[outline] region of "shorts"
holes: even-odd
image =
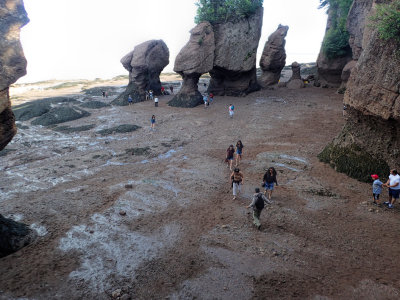
[[[265,190],[273,190],[274,188],[274,183],[273,182],[271,183],[265,183]]]
[[[242,150],[237,149],[236,153],[239,155],[243,154],[242,153]]]
[[[233,160],[233,157],[228,157],[227,160]]]
[[[398,199],[400,194],[400,189],[395,189],[389,188],[389,196],[391,196],[395,199]]]
[[[380,194],[377,194],[373,193],[373,199],[375,200],[379,200],[379,198]]]
[[[229,111],[230,116],[233,116],[234,114],[234,112],[233,111]]]

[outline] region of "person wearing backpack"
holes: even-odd
[[[261,229],[260,216],[261,212],[264,208],[264,202],[268,204],[269,204],[273,203],[265,197],[263,193],[261,193],[259,188],[255,188],[255,192],[253,196],[252,202],[249,206],[245,207],[248,208],[252,207],[253,209],[253,222],[254,224],[257,228],[259,230]]]

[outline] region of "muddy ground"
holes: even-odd
[[[327,165],[319,162],[316,156],[339,132],[344,122],[342,115],[342,97],[333,90],[309,87],[293,91],[283,89],[259,91],[244,98],[217,97],[209,108],[180,109],[166,106],[171,96],[160,97],[160,106],[155,108],[151,101],[123,107],[113,106],[90,110],[91,116],[67,123],[71,127],[93,124],[94,128],[78,133],[61,133],[45,127],[30,125],[29,121],[20,123],[19,133],[7,147],[10,151],[1,158],[0,206],[2,214],[31,225],[40,234],[36,242],[14,254],[0,259],[0,299],[235,299],[399,299],[400,285],[398,228],[400,224],[399,211],[376,207],[371,204],[371,187],[336,172]],[[271,166],[277,168],[279,185],[274,191],[273,202],[261,215],[262,227],[260,232],[252,226],[251,210],[245,208],[250,202],[254,188],[260,186],[265,169]],[[245,177],[243,191],[238,200],[232,200],[232,193],[228,182],[230,173],[224,162],[226,148],[240,139],[245,145],[241,169]],[[97,131],[122,124],[132,124],[142,126],[138,131],[101,136]],[[237,110],[232,120],[228,116],[228,106],[232,102]],[[150,116],[156,114],[156,131],[150,131]],[[114,99],[94,96],[89,99],[110,102]]]

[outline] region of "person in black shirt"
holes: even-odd
[[[277,175],[276,170],[272,167],[270,167],[264,175],[263,180],[264,185],[265,189],[264,195],[267,194],[268,194],[268,199],[271,200],[272,194],[274,187],[274,183],[278,186],[276,175]]]

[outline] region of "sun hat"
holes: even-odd
[[[380,177],[376,174],[374,174],[370,176],[374,179],[378,179]]]

